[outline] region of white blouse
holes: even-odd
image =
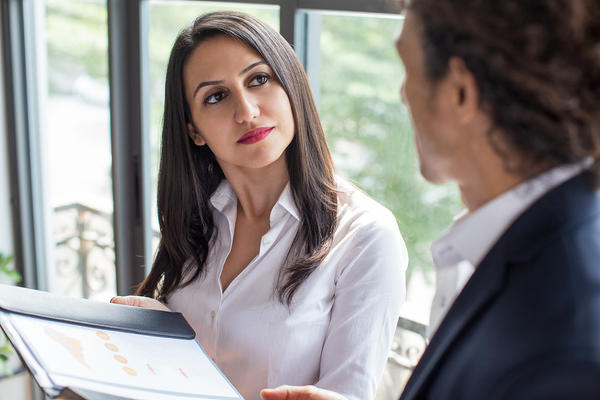
[[[294,296],[291,311],[279,302],[274,294],[274,283],[299,226],[299,215],[288,183],[270,214],[270,230],[262,237],[260,252],[222,293],[220,274],[231,248],[236,218],[237,196],[225,179],[211,197],[218,237],[209,252],[206,275],[172,294],[167,305],[172,309],[182,313],[196,332],[196,336],[207,353],[246,400],[260,400],[260,390],[285,384],[296,385],[311,384],[343,394],[351,400],[373,400],[386,361],[405,294],[404,272],[408,262],[407,252],[393,214],[375,201],[346,182],[341,180],[339,188],[345,191],[338,195],[338,224],[331,250],[323,262],[301,286]]]

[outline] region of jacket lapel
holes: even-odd
[[[505,253],[503,244],[498,242],[478,267],[446,315],[414,370],[404,390],[400,399],[405,400],[414,399],[416,395],[427,382],[429,377],[445,353],[468,323],[480,313],[497,295],[502,289],[504,278],[504,268],[505,260],[503,256]]]

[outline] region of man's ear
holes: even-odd
[[[463,123],[469,122],[475,117],[479,110],[479,90],[473,75],[466,65],[463,59],[456,57],[452,57],[449,61],[449,73],[453,82],[454,92],[452,102],[455,107],[459,117]]]
[[[193,142],[198,146],[202,146],[206,144],[205,140],[202,137],[198,131],[191,123],[187,123],[188,133]]]

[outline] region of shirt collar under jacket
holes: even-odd
[[[553,188],[575,176],[592,164],[587,161],[577,164],[559,166],[537,176],[494,198],[472,213],[464,212],[458,215],[453,226],[441,237],[433,243],[431,248],[433,261],[436,271],[436,290],[430,311],[429,336],[433,336],[445,315],[474,272],[476,267],[513,222],[537,200]]]
[[[589,167],[589,160],[581,163],[557,166],[515,187],[491,200],[472,213],[463,212],[456,217],[454,225],[441,237],[432,244],[432,257],[437,270],[464,260],[477,267],[484,257],[501,236],[516,219],[536,201],[552,189],[570,179]]]
[[[223,179],[211,197],[211,204],[220,212],[226,215],[234,214],[235,216],[237,209],[237,196],[231,186],[226,179]],[[297,220],[300,220],[298,210],[294,201],[291,189],[290,182],[288,182],[275,205],[271,211],[270,220],[272,221],[280,216],[281,210],[285,210]]]

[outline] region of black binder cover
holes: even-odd
[[[195,339],[195,333],[181,313],[160,311],[120,305],[64,296],[36,290],[6,285],[0,285],[0,309],[15,313],[89,326],[150,335],[187,339]]]
[[[80,325],[96,328],[107,329],[136,334],[147,335],[169,338],[191,340],[195,339],[195,333],[181,313],[160,311],[94,301],[64,296],[36,290],[0,284],[0,311],[65,323]],[[62,399],[89,400],[118,400],[127,398],[90,391],[86,388],[66,387],[61,392],[45,387],[39,386],[43,388],[49,396]],[[18,346],[13,341],[13,345],[32,374],[37,379],[31,367],[25,360]],[[231,385],[237,396],[235,398],[243,400]],[[199,398],[214,398],[210,396],[199,396]],[[10,340],[9,332],[2,326]],[[234,397],[215,397],[225,399],[230,399]],[[219,370],[222,377],[226,379]]]

